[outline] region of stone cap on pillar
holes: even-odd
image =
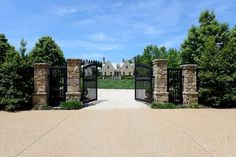
[[[185,65],[181,65],[180,68],[184,69],[182,70],[191,69],[197,69],[198,65],[196,64],[183,64]]]
[[[33,66],[35,68],[46,68],[50,66],[50,64],[46,63],[34,63]]]
[[[153,65],[167,65],[167,59],[155,59],[151,62],[153,62]]]
[[[65,60],[68,62],[66,63],[78,63],[76,64],[81,63],[81,59],[75,58],[69,58]]]
[[[151,62],[156,63],[167,63],[167,59],[155,59]]]

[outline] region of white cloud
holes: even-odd
[[[163,30],[162,32],[157,28],[159,27],[155,27],[149,24],[145,23],[132,23],[130,24],[133,29],[136,29],[136,31],[147,34],[152,35],[158,35],[163,34]]]
[[[89,36],[90,39],[96,41],[103,41],[111,39],[112,38],[106,35],[102,32],[98,32],[100,33],[96,33]]]
[[[76,8],[70,7],[61,7],[63,8],[58,8],[56,9],[56,13],[61,16],[65,16],[64,15],[76,13],[78,10]]]
[[[101,53],[84,53],[80,56],[84,59],[99,59],[100,60],[104,57],[106,57],[106,55]]]
[[[98,42],[82,40],[59,40],[58,42],[61,47],[68,48],[74,48],[78,47],[79,48],[83,48],[87,50],[91,50],[106,51],[116,50],[119,49],[117,50],[123,49],[124,46],[123,45],[118,43],[102,42]]]

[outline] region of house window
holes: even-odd
[[[126,69],[128,69],[128,65],[126,65]]]
[[[112,76],[112,72],[110,72],[110,76]]]
[[[106,77],[106,72],[104,74]]]
[[[109,66],[107,66],[107,69],[109,69]]]
[[[123,76],[125,76],[125,72],[123,72]]]

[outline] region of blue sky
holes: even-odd
[[[22,1],[18,0],[0,0],[0,16],[1,14],[0,32],[6,35],[10,43],[19,48],[19,42],[22,37],[28,41],[28,51],[30,51],[38,39],[42,36],[47,35],[52,36],[62,49],[66,58],[77,58],[96,59],[101,60],[103,56],[108,60],[115,62],[119,62],[123,59],[129,59],[138,54],[142,53],[145,46],[152,44],[160,46],[173,47],[178,49],[186,36],[188,29],[193,25],[197,25],[200,12],[207,9],[214,10],[218,20],[221,22],[227,22],[231,29],[236,23],[236,0],[224,0],[220,1],[210,0],[200,0],[196,1],[190,0],[102,0],[72,0],[68,1],[64,0],[26,0]]]

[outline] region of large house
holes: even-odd
[[[111,62],[107,61],[108,62],[103,62],[103,65],[101,71],[103,77],[109,76],[110,77],[122,78],[120,77],[124,76],[133,76],[134,69],[134,65],[129,63],[128,61],[124,61],[123,63],[112,64]]]
[[[104,64],[103,65],[101,70],[102,74],[102,76],[114,76],[115,74],[115,70],[116,70],[113,66],[111,62],[107,61],[109,62],[107,62]]]

